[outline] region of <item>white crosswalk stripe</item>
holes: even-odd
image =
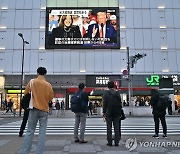
[[[72,118],[66,118],[60,119],[54,118],[50,118],[48,122],[46,135],[73,135],[74,125],[74,119]],[[154,134],[154,124],[152,120],[150,123],[142,123],[130,122],[125,120],[125,121],[122,122],[122,128],[121,126],[122,131],[122,135],[150,135]],[[92,119],[87,119],[87,123],[85,135],[106,135],[106,123],[103,122],[101,118],[90,118]],[[8,123],[6,124],[0,125],[0,135],[18,135],[19,130],[21,123],[21,121],[17,121],[15,122]],[[168,124],[168,135],[180,135],[180,124],[176,123],[172,123]],[[36,136],[39,132],[39,126],[37,126],[35,133]],[[160,133],[162,133],[162,128],[160,125]]]

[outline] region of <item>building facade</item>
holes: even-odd
[[[180,74],[180,19],[180,0],[30,0],[0,0],[0,99],[1,103],[5,98],[12,97],[19,108],[19,92],[21,81],[22,47],[22,39],[17,35],[22,32],[24,39],[30,43],[25,45],[24,74],[24,88],[31,77],[36,77],[36,69],[40,66],[46,67],[48,71],[47,79],[51,82],[55,91],[55,98],[64,99],[69,103],[69,95],[74,92],[73,88],[76,89],[79,82],[83,82],[87,83],[88,76],[121,76],[117,78],[120,83],[119,88],[126,90],[127,86],[126,81],[122,80],[122,71],[127,69],[127,52],[126,47],[130,48],[130,55],[134,55],[138,53],[148,55],[136,63],[134,68],[131,68],[131,73],[135,78],[140,79],[135,81],[132,87],[136,88],[140,87],[150,91],[150,89],[159,86],[146,83],[146,78],[149,78],[153,75],[171,77],[178,82],[178,78]],[[46,10],[46,7],[71,7],[75,8],[82,7],[119,7],[119,12],[120,49],[45,49]],[[176,83],[175,88],[175,98],[177,102],[180,102],[178,95],[180,90],[180,86]],[[88,92],[97,87],[89,86]],[[9,90],[17,90],[15,91],[7,91]],[[150,95],[148,93],[143,95]],[[128,96],[122,96],[126,98]],[[67,108],[69,107],[67,102]]]

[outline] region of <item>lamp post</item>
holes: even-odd
[[[21,112],[22,108],[21,106],[22,92],[22,88],[24,81],[23,76],[24,70],[23,72],[24,68],[24,50],[25,44],[29,44],[29,42],[25,41],[22,33],[18,33],[18,34],[22,39],[23,43],[22,56],[21,72],[21,78],[20,91],[20,107],[19,116],[21,116]]]

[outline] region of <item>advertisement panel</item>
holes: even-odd
[[[45,48],[48,49],[105,49],[118,49],[120,48],[119,16],[119,8],[113,7],[103,8],[105,7],[82,8],[68,8],[46,7],[46,27]]]

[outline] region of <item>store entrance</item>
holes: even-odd
[[[89,101],[93,102],[92,103],[92,111],[94,115],[97,115],[102,114],[102,105],[103,107],[102,100],[102,96],[89,96]]]
[[[178,110],[178,113],[180,113],[180,95],[174,95],[174,100],[175,110]]]

